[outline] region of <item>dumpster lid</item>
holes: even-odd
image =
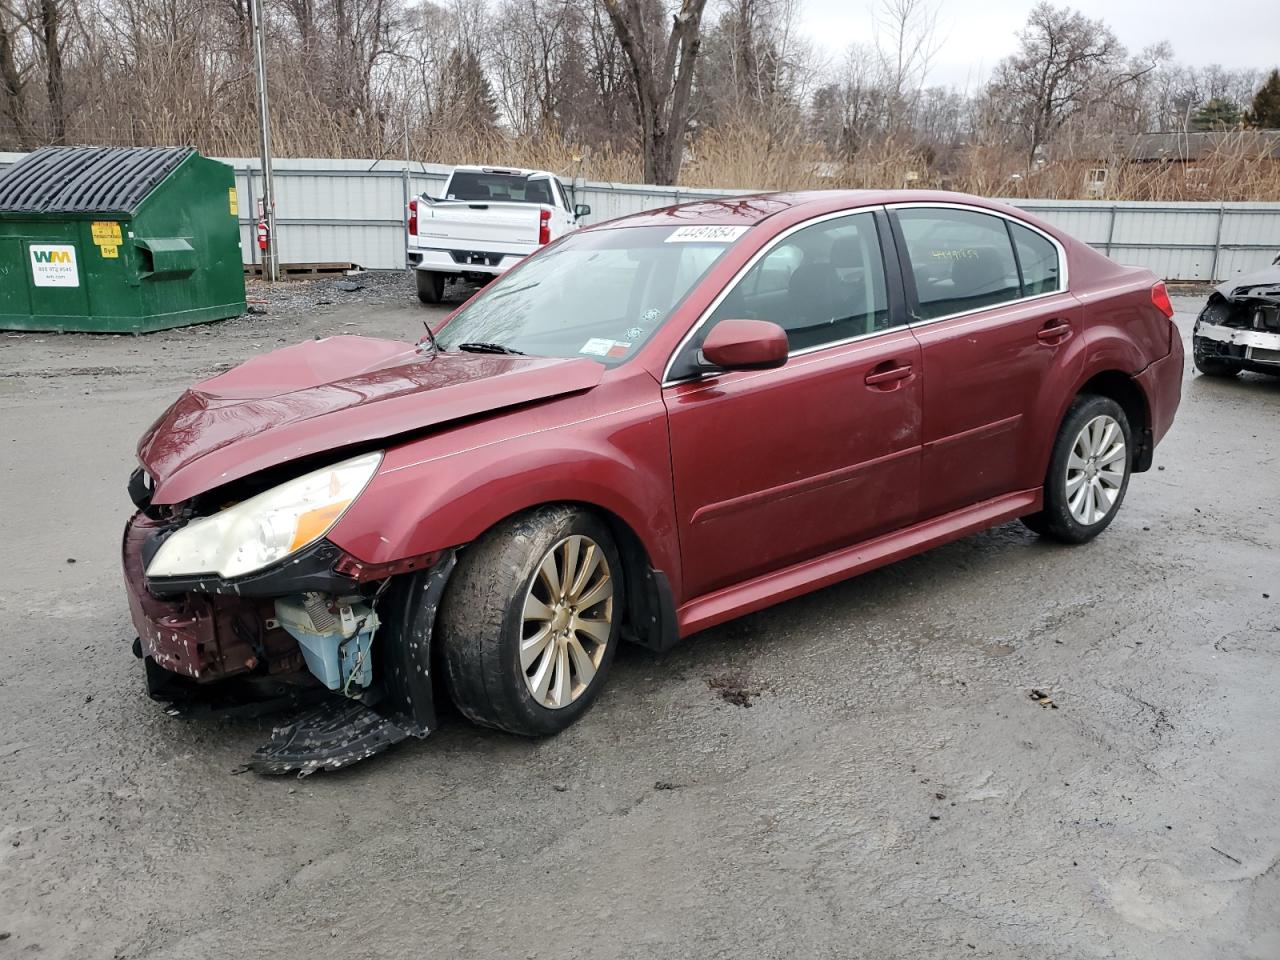
[[[33,152],[0,175],[0,212],[43,213],[108,213],[132,216],[153,188],[195,151],[191,148],[46,147]]]

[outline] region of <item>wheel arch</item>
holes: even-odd
[[[1046,431],[1036,455],[1037,476],[1042,479],[1047,472],[1054,445],[1072,404],[1080,395],[1087,394],[1105,396],[1117,402],[1125,413],[1130,425],[1135,451],[1132,468],[1135,473],[1150,469],[1154,448],[1152,431],[1150,402],[1143,388],[1134,376],[1114,366],[1104,366],[1081,374],[1072,388],[1063,393],[1056,410],[1052,414],[1052,431]]]
[[[1115,401],[1125,413],[1136,448],[1132,463],[1132,472],[1143,472],[1151,468],[1154,446],[1152,438],[1150,403],[1144,391],[1133,376],[1116,369],[1109,369],[1094,374],[1077,389],[1075,396],[1086,394],[1105,396]]]
[[[622,576],[626,591],[626,608],[623,629],[624,639],[657,651],[667,650],[678,641],[675,598],[670,581],[664,571],[656,568],[647,546],[632,524],[615,510],[591,500],[564,498],[533,503],[498,519],[473,539],[480,539],[499,526],[518,516],[551,506],[567,506],[577,508],[592,514],[606,525],[612,535],[623,564]]]

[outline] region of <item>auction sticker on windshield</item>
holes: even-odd
[[[587,355],[617,358],[625,355],[632,345],[631,343],[621,342],[605,338],[590,338],[578,352]]]
[[[663,242],[704,242],[729,243],[739,238],[749,228],[744,226],[710,225],[703,226],[687,226],[676,228]]]

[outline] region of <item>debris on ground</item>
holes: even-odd
[[[1044,708],[1058,709],[1058,705],[1052,700],[1051,696],[1038,689],[1033,688],[1030,692],[1029,697]]]
[[[341,302],[345,308],[355,303],[401,303],[417,305],[415,281],[411,272],[404,270],[363,271],[357,280],[335,280],[333,276],[308,276],[285,279],[271,283],[256,277],[246,278],[247,303],[260,308],[259,313],[268,308],[272,314],[305,314],[322,302],[332,303],[336,285],[340,283],[358,283],[358,290],[344,293]]]
[[[1214,846],[1210,845],[1210,849],[1224,857],[1232,861],[1238,865],[1242,865],[1242,861],[1238,858]]]
[[[334,287],[343,292],[356,292],[364,289],[364,284],[348,280],[335,281]]]
[[[740,674],[722,674],[707,678],[708,687],[719,695],[722,700],[740,707],[750,707],[754,699],[770,689],[766,685],[755,683]]]
[[[654,783],[653,789],[656,791],[670,791],[680,789],[682,785],[669,781],[659,780]]]

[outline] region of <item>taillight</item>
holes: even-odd
[[[1151,289],[1151,302],[1158,309],[1168,318],[1172,318],[1175,312],[1173,307],[1164,282],[1158,280]]]
[[[550,241],[550,222],[551,214],[549,210],[543,209],[540,212],[539,229],[539,237],[538,241],[539,245],[547,245]]]
[[[416,236],[418,231],[418,200],[414,199],[409,202],[408,209],[408,232],[410,236]]]

